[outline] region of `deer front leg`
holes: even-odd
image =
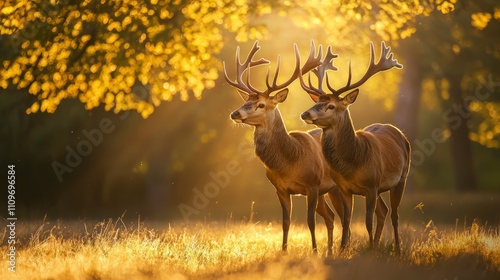
[[[332,256],[333,239],[334,219],[335,215],[330,206],[326,203],[325,199],[325,195],[321,195],[318,198],[318,202],[317,211],[324,219],[327,230],[328,242],[327,256]]]
[[[377,218],[377,226],[374,239],[374,246],[377,248],[380,242],[381,236],[385,223],[388,211],[388,208],[386,204],[381,196],[379,196],[377,202],[376,206],[375,211]]]
[[[345,221],[344,218],[344,205],[342,197],[342,195],[337,187],[333,188],[328,194],[332,202],[333,206],[339,217],[342,227],[343,229],[345,225],[344,223]],[[348,229],[348,236],[352,235],[351,234],[350,229]]]
[[[349,193],[345,193],[341,193],[342,202],[344,206],[343,217],[344,222],[343,223],[342,237],[341,244],[341,250],[345,249],[350,239],[350,225],[352,213],[353,196]]]
[[[366,228],[368,232],[369,238],[369,248],[373,248],[373,240],[374,242],[373,235],[373,218],[377,200],[377,194],[376,189],[375,191],[369,192],[366,196]]]
[[[311,234],[312,242],[313,253],[317,255],[317,247],[315,235],[316,214],[316,210],[318,203],[318,189],[313,189],[315,190],[311,190],[307,197],[308,216],[307,220],[309,229]]]
[[[291,215],[291,210],[292,206],[291,201],[290,194],[289,194],[285,192],[279,192],[278,190],[277,194],[282,208],[283,216],[283,220],[282,224],[283,230],[283,236],[282,251],[285,252],[287,251],[287,246],[288,234],[290,225]]]

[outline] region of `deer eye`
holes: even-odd
[[[262,103],[258,105],[258,108],[264,108],[265,106],[266,105]]]
[[[332,110],[336,107],[332,104],[330,104],[327,109]]]

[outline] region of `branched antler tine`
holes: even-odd
[[[347,86],[350,86],[352,77],[352,61],[350,58],[349,63],[349,68],[348,77]]]
[[[300,73],[300,54],[299,54],[297,46],[295,44],[295,48],[296,62],[295,69],[292,75],[288,80],[283,83],[278,85],[277,83],[277,79],[279,74],[280,68],[280,58],[279,54],[278,56],[277,62],[278,64],[275,75],[274,75],[272,84],[270,85],[268,80],[269,76],[269,73],[267,74],[266,79],[267,89],[264,93],[264,95],[270,96],[268,95],[273,92],[284,88],[291,84],[291,83],[299,77]]]
[[[299,53],[297,44],[294,44],[295,59],[296,63],[294,71],[292,77],[294,77],[292,81],[298,78],[299,74],[300,76],[302,72],[303,74],[303,70],[306,70],[307,72],[311,70],[310,69],[309,67],[313,67],[311,66],[306,67],[308,68],[303,67],[304,69],[301,68],[300,66],[301,62],[300,57],[300,53]],[[310,63],[308,64],[308,62],[307,60],[305,65],[309,65]]]
[[[370,63],[369,68],[373,65],[375,65],[374,61],[375,57],[374,45],[372,41],[370,41]],[[382,53],[384,52],[383,47],[382,49]],[[381,58],[382,56],[382,55],[381,53]],[[380,63],[380,58],[379,61]]]
[[[395,67],[399,69],[403,67],[402,65],[398,63],[397,59],[394,59],[394,55],[391,51],[391,46],[387,47],[384,41],[382,41],[382,47],[381,45],[382,53],[378,63],[376,64],[382,63],[381,67],[383,70],[387,70],[393,67]]]
[[[308,84],[310,85],[306,85],[302,77],[302,71],[300,71],[300,77],[299,75],[301,87],[307,92],[315,95],[318,96],[322,95],[322,93],[312,86],[311,77],[311,75],[309,71],[308,80]]]
[[[260,50],[260,46],[258,46],[258,41],[255,41],[253,46],[243,63],[241,63],[240,54],[240,47],[238,46],[236,50],[236,55],[235,59],[236,65],[236,78],[234,81],[229,78],[227,74],[227,70],[225,66],[225,61],[223,64],[225,78],[228,83],[232,86],[237,88],[249,94],[256,93],[260,93],[249,83],[250,68],[260,65],[269,63],[269,61],[263,58],[255,61],[252,60],[256,53]],[[248,70],[247,79],[246,85],[243,81],[243,73]]]
[[[271,88],[272,87],[269,83],[269,79],[270,71],[271,67],[269,65],[266,75],[266,82],[267,88]]]
[[[225,79],[230,85],[235,86],[235,84],[228,76],[225,64],[225,61],[223,61],[223,68]]]
[[[352,76],[352,69],[351,64],[352,66],[352,61],[350,58],[349,62],[348,71],[348,77],[347,82],[345,86],[337,90],[336,90],[332,87],[330,85],[328,81],[327,79],[327,85],[330,91],[337,96],[338,96],[349,89],[350,89],[351,82]],[[328,77],[327,78],[328,80]]]
[[[237,62],[240,68],[240,70],[244,70],[239,74],[242,74],[249,67],[251,67],[263,64],[269,63],[270,62],[262,58],[257,61],[252,61],[253,58],[256,53],[260,50],[260,46],[258,46],[258,41],[255,41],[255,42],[246,58],[244,63],[242,65],[240,62],[240,49],[238,45],[236,53],[237,58]]]
[[[301,86],[304,90],[308,91],[308,88],[306,84],[305,86],[305,84],[302,77],[303,75],[302,70],[300,70],[299,75],[299,79]],[[310,74],[309,75],[310,77]]]
[[[334,54],[332,51],[331,46],[328,46],[327,53],[324,60],[323,61],[322,65],[320,67],[326,70],[324,72],[327,70],[338,70],[338,68],[337,67],[333,65],[333,59],[338,58],[338,54]]]
[[[268,88],[270,89],[276,86],[277,80],[279,74],[280,68],[280,55],[278,55],[277,60],[277,67],[276,72],[274,76],[272,85],[269,84],[269,69],[266,76],[266,83]]]
[[[381,58],[378,60],[380,61],[380,59],[384,58],[386,58],[388,53],[390,53],[390,49],[392,48],[386,46],[385,41],[382,41],[381,44],[381,51],[382,49]]]
[[[313,86],[311,80],[311,74],[310,72],[308,76],[307,74],[307,82],[309,85],[310,92],[317,92]]]
[[[241,81],[244,71],[247,70],[251,69],[249,68],[264,64],[269,64],[269,61],[263,58],[260,59],[256,61],[252,61],[252,60],[256,53],[260,50],[260,46],[258,45],[258,41],[255,41],[255,42],[247,57],[243,63],[240,62],[240,49],[238,45],[236,53],[237,69],[237,74],[239,81]]]
[[[225,79],[230,85],[245,92],[249,93],[250,91],[251,90],[242,83],[241,84],[239,80],[237,77],[236,82],[232,81],[228,76],[225,64],[225,62],[223,62],[223,67]],[[237,71],[238,73],[238,70]]]
[[[248,69],[248,71],[246,79],[246,84],[250,90],[251,92],[259,94],[261,94],[263,93],[251,85],[250,80],[250,66],[246,69]]]
[[[390,47],[387,47],[383,41],[381,44],[381,55],[377,63],[374,62],[375,55],[373,42],[370,42],[370,63],[365,73],[361,79],[357,82],[353,84],[350,84],[351,74],[351,68],[349,64],[349,78],[348,82],[346,86],[334,92],[339,95],[351,89],[355,89],[363,84],[372,76],[378,73],[383,71],[388,70],[394,67],[398,68],[402,68],[402,65],[397,62],[398,61],[394,59],[394,55],[390,51]]]
[[[316,57],[315,54],[315,45],[313,39],[311,42],[311,48],[310,53],[307,60],[304,65],[301,69],[303,74],[308,72],[310,71],[314,71],[318,68],[317,67],[321,65],[322,50],[322,46],[320,44],[319,49],[319,53]],[[298,48],[295,44],[296,52],[298,55]]]
[[[368,78],[376,73],[377,73],[376,68],[382,59],[382,58],[384,55],[384,50],[382,47],[382,52],[379,59],[377,63],[375,63],[375,56],[374,45],[372,41],[370,41],[370,56],[368,69],[366,71],[364,75],[360,81],[364,79],[366,77]]]
[[[241,67],[240,56],[240,47],[238,46],[237,45],[235,57],[235,61],[237,65],[237,67],[238,69],[240,65]],[[255,43],[254,46],[255,48]]]
[[[312,84],[311,80],[311,76],[309,73],[308,77],[308,81],[309,87],[311,91],[310,92],[314,93],[318,96],[324,94],[320,90],[313,87]]]
[[[323,92],[323,81],[325,77],[328,70],[338,70],[338,68],[337,67],[333,65],[333,59],[337,58],[338,56],[339,55],[333,53],[331,47],[332,46],[328,46],[327,52],[325,57],[321,65],[317,68],[318,70],[318,89]],[[327,83],[328,88],[331,88],[331,86]]]
[[[382,41],[381,44],[381,53],[377,63],[374,63],[374,66],[372,70],[375,72],[379,72],[376,70],[381,69],[378,71],[382,71],[383,68],[384,70],[386,66],[390,66],[385,63],[388,62],[387,57],[390,52],[390,47],[388,47],[386,46],[384,41]],[[370,42],[371,52],[373,52],[373,42]],[[374,52],[373,55],[374,57]]]
[[[325,94],[319,90],[312,85],[310,71],[317,76],[319,81],[319,71],[318,69],[321,64],[322,50],[322,45],[319,46],[319,52],[318,56],[315,56],[315,45],[313,39],[311,42],[311,48],[310,53],[306,62],[302,68],[300,68],[299,75],[300,83],[302,87],[306,92],[319,96]],[[309,73],[308,78],[308,85],[306,85],[303,79],[304,70]],[[297,45],[296,47],[296,52],[298,53]]]
[[[332,88],[329,82],[329,78],[328,74],[324,75],[326,76],[326,83],[329,90],[334,94],[336,91],[333,87]]]
[[[319,71],[318,69],[322,62],[321,63],[322,51],[322,47],[320,44],[319,48],[319,52],[318,56],[315,57],[315,46],[314,41],[311,41],[311,50],[308,58],[306,62],[302,68],[301,67],[301,72],[300,77],[302,77],[304,73],[307,73],[308,71],[313,72],[319,79]],[[309,83],[309,86],[311,86],[311,82],[310,82]],[[309,82],[310,78],[310,74],[309,77]]]

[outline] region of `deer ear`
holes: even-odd
[[[319,96],[314,94],[308,93],[312,100],[316,103],[319,101]]]
[[[272,97],[273,103],[276,104],[284,102],[286,99],[289,91],[288,88],[286,88],[277,93]]]
[[[244,101],[247,101],[249,98],[249,94],[247,94],[247,93],[240,90],[238,90],[239,95],[241,96]]]
[[[346,95],[343,99],[342,99],[345,105],[349,105],[355,102],[359,93],[359,89],[356,89],[351,92],[347,94]]]

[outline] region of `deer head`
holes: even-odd
[[[278,104],[286,100],[288,93],[287,86],[297,79],[301,73],[305,73],[320,65],[321,53],[321,48],[319,56],[315,56],[315,47],[314,42],[311,42],[311,51],[308,59],[302,68],[300,68],[300,56],[297,45],[294,45],[296,61],[295,69],[291,77],[286,81],[280,84],[277,83],[280,67],[280,56],[278,56],[277,63],[277,69],[271,84],[269,80],[269,75],[270,69],[267,70],[266,81],[267,88],[264,90],[260,90],[251,85],[250,80],[250,72],[251,68],[260,65],[269,64],[269,61],[262,58],[258,60],[253,60],[254,55],[260,48],[257,40],[253,46],[246,59],[242,64],[240,61],[240,51],[238,46],[236,53],[236,80],[231,80],[228,76],[224,62],[224,72],[226,81],[232,86],[238,89],[240,96],[244,99],[245,103],[238,109],[230,114],[230,118],[237,123],[243,123],[256,126],[262,125],[271,114]],[[246,82],[243,81],[243,74],[247,70]],[[278,91],[278,92],[271,96],[271,93]]]
[[[347,84],[343,87],[336,90],[330,85],[326,71],[329,70],[338,70],[333,64],[333,59],[339,56],[331,52],[331,46],[328,47],[327,54],[321,65],[311,71],[318,77],[318,87],[314,87],[309,76],[308,85],[306,85],[302,78],[302,75],[299,74],[302,88],[305,90],[316,104],[311,108],[302,114],[301,117],[306,123],[317,125],[319,127],[327,127],[333,125],[344,117],[344,113],[351,104],[355,102],[359,92],[358,88],[363,84],[372,76],[380,72],[394,68],[400,68],[404,67],[393,58],[393,53],[390,52],[390,47],[386,47],[385,42],[380,43],[382,51],[379,59],[377,63],[374,62],[374,49],[373,42],[370,42],[370,63],[368,68],[364,75],[358,82],[351,84],[352,73],[351,72],[351,61],[349,64],[349,74]],[[328,94],[323,88],[323,80],[326,76],[326,84],[330,92]]]

